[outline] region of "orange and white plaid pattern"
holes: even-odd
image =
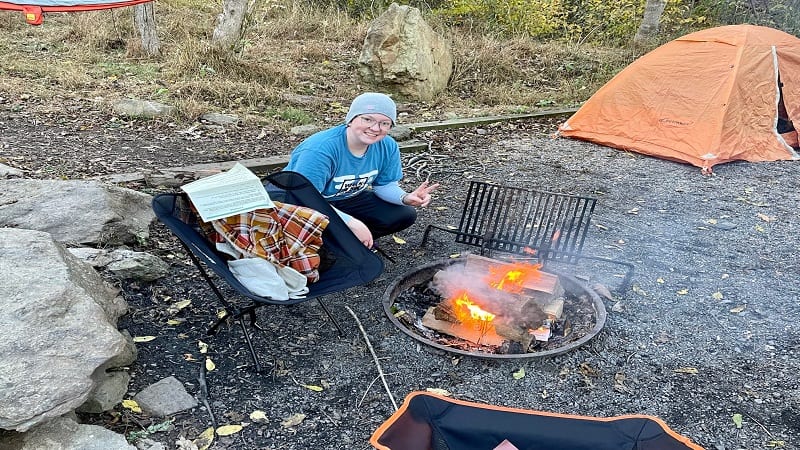
[[[289,266],[307,277],[309,283],[316,282],[319,278],[318,268],[320,263],[319,249],[322,245],[322,233],[329,222],[328,217],[310,208],[278,202],[274,202],[277,208],[256,210],[212,221],[211,224],[220,237],[232,245],[246,257],[262,257],[280,266]]]

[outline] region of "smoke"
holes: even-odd
[[[470,299],[483,309],[498,316],[516,316],[519,312],[519,303],[514,300],[513,295],[495,288],[490,285],[488,280],[489,274],[476,269],[467,269],[466,265],[454,264],[436,273],[429,285],[429,287],[444,299],[452,299],[467,292]]]

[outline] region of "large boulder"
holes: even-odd
[[[151,195],[94,181],[13,179],[0,179],[0,227],[8,227],[44,231],[50,233],[56,241],[89,245],[110,246],[134,243],[149,236],[149,225],[155,219],[151,207]]]
[[[23,432],[35,425],[71,412],[86,402],[108,376],[105,370],[130,364],[135,355],[130,342],[117,330],[116,323],[119,317],[127,311],[127,306],[116,290],[106,283],[92,267],[76,258],[45,232],[0,227],[0,312],[0,387],[0,428]]]
[[[124,436],[96,425],[82,425],[67,417],[59,417],[35,427],[26,433],[13,433],[5,437],[0,437],[0,450],[133,450],[137,449],[133,446],[128,444]]]
[[[384,87],[416,99],[429,100],[445,89],[453,70],[453,59],[449,44],[428,25],[417,8],[392,3],[384,14],[375,19],[368,30],[358,63],[359,74],[364,82],[379,87]]]

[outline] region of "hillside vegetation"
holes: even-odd
[[[355,66],[371,19],[383,11],[381,3],[348,0],[322,6],[301,0],[277,0],[254,3],[243,38],[233,55],[220,55],[209,50],[208,43],[221,4],[194,0],[164,0],[154,4],[163,54],[157,58],[144,57],[132,21],[133,7],[96,12],[47,14],[43,26],[28,26],[19,12],[0,11],[0,96],[8,102],[58,109],[62,99],[89,100],[106,108],[112,99],[127,97],[149,99],[178,106],[179,120],[192,121],[205,112],[236,112],[251,123],[268,124],[281,128],[318,121],[338,120],[351,97],[370,87],[360,85]],[[490,1],[456,0],[447,3],[418,5],[432,26],[454,44],[455,68],[447,91],[429,104],[400,99],[409,113],[427,121],[453,115],[464,116],[525,112],[542,108],[573,106],[585,100],[616,73],[646,51],[693,28],[710,26],[713,21],[695,10],[688,10],[683,1],[670,1],[663,17],[665,32],[646,49],[627,43],[635,32],[644,2],[585,2],[582,10],[575,9],[576,2],[549,0],[494,0]]]

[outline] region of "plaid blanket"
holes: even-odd
[[[259,209],[209,222],[213,230],[209,230],[207,226],[203,227],[212,241],[217,242],[226,241],[242,253],[244,257],[259,257],[264,258],[279,266],[288,266],[305,275],[309,283],[318,282],[320,258],[318,252],[322,244],[322,233],[329,222],[328,217],[310,208],[278,202],[274,202],[277,208],[272,209]]]

